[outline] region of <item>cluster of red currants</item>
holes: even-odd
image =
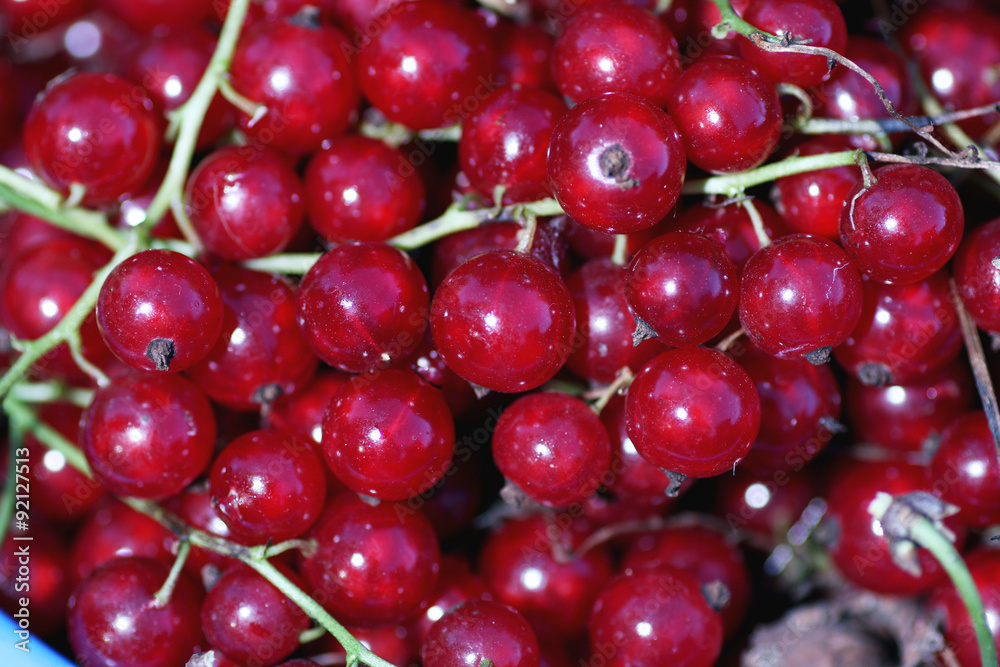
[[[706,667],[751,645],[756,622],[778,617],[794,600],[775,573],[796,562],[797,584],[913,598],[939,617],[941,638],[923,657],[979,666],[985,647],[944,568],[924,549],[913,567],[899,557],[868,508],[878,493],[936,495],[984,602],[992,636],[1000,640],[1000,551],[975,543],[1000,521],[999,449],[962,353],[968,345],[985,392],[992,352],[981,352],[977,330],[1000,333],[1000,217],[996,219],[1000,101],[1000,13],[986,0],[877,3],[825,0],[528,0],[474,3],[454,0],[0,0],[8,41],[0,66],[0,199],[12,208],[0,220],[0,384],[10,452],[0,523],[9,522],[22,460],[31,495],[0,547],[0,606],[84,665],[114,667],[385,665],[437,667]],[[30,596],[17,583],[19,536],[31,536]]]

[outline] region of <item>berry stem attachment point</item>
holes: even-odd
[[[752,198],[748,197],[742,200],[741,205],[747,213],[750,219],[759,244],[760,248],[764,248],[770,244],[771,240],[764,228],[764,224],[761,215],[753,202]]]
[[[611,262],[618,266],[626,266],[628,262],[628,235],[624,234],[619,234],[615,236],[615,241],[611,257]]]
[[[910,494],[896,498],[886,493],[879,493],[868,507],[868,512],[882,524],[891,549],[903,543],[911,543],[927,549],[947,572],[965,605],[973,625],[979,646],[982,665],[998,665],[997,648],[986,619],[982,598],[964,561],[952,543],[944,534],[945,529],[939,519],[946,514],[931,516],[922,511],[920,499],[913,498],[916,502],[909,502],[909,498],[923,494]]]
[[[598,416],[614,396],[627,388],[634,379],[634,375],[630,368],[624,367],[618,371],[615,379],[598,397],[591,406],[592,409]]]

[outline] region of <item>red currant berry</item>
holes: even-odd
[[[522,392],[538,387],[553,377],[572,352],[576,326],[572,295],[557,273],[537,259],[514,251],[492,251],[477,255],[451,272],[435,293],[431,308],[431,325],[433,338],[446,363],[461,377],[485,388],[505,392]]]
[[[955,254],[952,270],[958,292],[967,311],[979,327],[991,332],[1000,332],[1000,268],[993,261],[1000,256],[1000,218],[996,218],[974,229],[967,234]]]
[[[527,202],[552,196],[547,177],[546,156],[553,128],[566,109],[564,102],[548,91],[524,87],[502,87],[493,92],[463,123],[461,137],[458,145],[460,166],[474,189],[491,202],[494,198],[496,188],[503,187],[503,199],[505,203]]]
[[[959,318],[950,297],[949,281],[946,272],[940,271],[927,278],[907,285],[887,285],[868,280],[863,281],[864,306],[858,324],[844,343],[834,349],[834,355],[839,364],[866,384],[903,384],[917,382],[953,363],[963,347]]]
[[[170,565],[151,559],[131,557],[117,559],[96,570],[77,586],[68,603],[67,618],[69,641],[78,660],[85,665],[129,665],[140,664],[150,667],[176,667],[185,664],[202,640],[199,616],[202,594],[198,587],[183,574],[177,579],[169,599],[164,603],[158,603],[153,597],[166,581],[170,571]]]
[[[752,222],[745,208],[739,205],[713,206],[697,204],[680,213],[670,226],[673,231],[696,233],[723,244],[729,258],[741,272],[748,259],[760,249],[760,240],[754,230]],[[769,205],[758,200],[755,204],[764,225],[764,229],[769,238],[777,238],[790,232],[781,216]]]
[[[629,310],[625,294],[626,274],[625,268],[603,258],[589,261],[567,279],[567,284],[573,296],[577,320],[577,328],[582,344],[575,349],[567,361],[567,367],[582,378],[602,383],[611,383],[623,367],[639,369],[654,356],[664,350],[662,343],[655,339],[643,341],[637,346],[633,346],[633,334],[636,328],[635,318]]]
[[[741,59],[728,56],[715,56],[701,59],[684,71],[674,88],[667,107],[679,130],[688,158],[697,166],[711,173],[719,174],[745,171],[761,165],[775,149],[781,136],[782,114],[778,95],[772,83],[753,65]]]
[[[159,27],[185,28],[196,25],[208,16],[211,10],[211,4],[200,0],[97,0],[105,10],[124,21],[135,30],[142,33],[149,33]]]
[[[70,577],[70,564],[65,545],[57,533],[40,522],[35,521],[30,525],[31,532],[29,536],[15,535],[13,530],[9,531],[0,548],[0,609],[6,612],[7,618],[26,617],[24,601],[26,593],[30,592],[28,614],[31,640],[37,637],[56,639],[56,631],[62,628],[66,615],[67,602],[72,591]],[[37,648],[38,639],[34,644],[21,645],[33,650]],[[30,542],[18,540],[25,537],[30,537]],[[15,635],[20,643],[23,635]],[[7,621],[13,626],[19,621]],[[22,628],[18,627],[14,632],[22,632]]]
[[[172,551],[177,541],[175,535],[156,520],[131,508],[118,500],[110,499],[84,518],[74,538],[70,551],[70,565],[68,575],[74,587],[99,567],[116,559],[134,556],[157,560],[169,565],[174,559]]]
[[[241,36],[232,60],[231,75],[234,88],[245,97],[266,107],[267,113],[259,119],[243,114],[239,119],[241,129],[259,146],[270,145],[289,154],[300,155],[318,150],[324,141],[343,133],[356,119],[360,102],[360,93],[350,63],[340,47],[349,43],[347,37],[331,26],[310,26],[287,20],[262,22]]]
[[[579,102],[602,93],[621,92],[642,96],[658,107],[666,106],[681,71],[681,63],[676,40],[667,25],[650,11],[634,4],[623,2],[607,2],[581,8],[566,25],[555,41],[551,55],[553,75],[560,92],[572,102]]]
[[[477,599],[491,599],[491,595],[480,577],[472,572],[468,561],[463,557],[443,555],[441,559],[441,571],[435,591],[421,604],[420,611],[407,622],[407,627],[415,634],[413,638],[421,645],[425,642],[432,626],[445,614],[464,602]]]
[[[949,423],[972,406],[976,394],[970,370],[964,364],[952,363],[936,373],[932,373],[913,384],[873,386],[865,385],[855,377],[849,377],[844,391],[847,418],[858,440],[890,450],[908,452],[921,452],[930,437],[940,434]]]
[[[234,261],[266,256],[281,251],[293,238],[301,225],[305,211],[303,188],[298,177],[283,157],[267,149],[249,149],[241,146],[229,146],[214,152],[201,161],[189,177],[186,190],[186,210],[195,231],[208,250],[221,258]]]
[[[626,423],[629,436],[642,456],[663,469],[691,477],[711,477],[733,469],[746,455],[758,432],[761,416],[760,402],[751,377],[732,359],[715,350],[697,347],[668,350],[654,358],[637,375],[629,388],[626,400]]]
[[[130,366],[139,370],[176,372],[184,370],[202,359],[216,342],[222,327],[223,307],[218,287],[209,273],[198,263],[182,254],[167,250],[149,250],[133,255],[114,268],[102,286],[97,303],[97,321],[104,340],[115,355]]]
[[[811,46],[828,48],[842,54],[848,37],[844,17],[834,0],[752,0],[741,17],[755,27],[780,37],[787,36],[809,41]],[[745,38],[739,42],[740,55],[756,65],[774,82],[786,82],[804,88],[811,87],[825,80],[829,74],[829,65],[825,56],[788,53],[771,53],[764,51]]]
[[[782,216],[789,229],[795,232],[812,234],[839,241],[841,214],[848,202],[854,188],[863,182],[860,168],[853,166],[842,166],[806,172],[776,179],[770,195],[776,209]],[[795,147],[797,156],[808,156],[852,149],[849,140],[833,135],[822,135],[802,142]]]
[[[630,233],[651,227],[661,220],[675,204],[683,184],[686,159],[680,135],[674,123],[666,113],[641,97],[625,93],[609,93],[585,100],[568,111],[557,124],[551,138],[548,155],[548,174],[556,198],[567,214],[588,227],[610,233]]]
[[[627,432],[626,407],[626,395],[616,395],[605,405],[600,414],[601,420],[609,434],[612,448],[611,473],[605,483],[607,489],[617,498],[627,502],[634,506],[647,506],[662,507],[669,499],[666,494],[671,482],[661,469],[640,455]]]
[[[753,342],[768,354],[787,358],[819,352],[824,359],[823,348],[833,347],[843,342],[858,323],[863,303],[861,278],[850,259],[840,247],[825,238],[802,234],[792,234],[778,239],[755,254],[746,264],[741,281],[739,310],[740,322]]]
[[[859,183],[847,196],[847,206],[842,210],[840,228],[843,246],[853,256],[858,268],[874,280],[887,283],[911,283],[926,278],[943,267],[956,251],[961,241],[964,227],[964,211],[957,192],[950,182],[937,172],[925,166],[896,164],[881,167],[873,172],[874,181],[868,188]]]
[[[843,54],[878,81],[896,110],[905,116],[916,113],[915,95],[907,71],[906,61],[900,54],[881,40],[872,37],[853,35],[848,37],[846,48]],[[875,118],[887,118],[890,114],[868,80],[846,67],[837,67],[815,93],[818,100],[816,112],[818,116],[851,120]]]
[[[997,462],[996,447],[984,411],[975,411],[964,414],[953,421],[941,435],[941,441],[928,465],[928,474],[932,489],[946,501],[960,508],[959,518],[970,527],[984,528],[1000,522],[1000,466]]]
[[[419,222],[425,207],[425,187],[421,175],[401,150],[393,148],[380,141],[359,136],[348,135],[331,139],[311,159],[305,171],[305,190],[310,224],[320,236],[334,244],[352,240],[374,242],[385,240],[409,230]]]
[[[487,600],[472,600],[464,603],[444,615],[431,629],[421,651],[423,667],[462,667],[485,664],[514,667],[540,667],[540,658],[537,637],[526,620],[516,611],[501,603]]]
[[[381,29],[357,54],[357,71],[361,87],[367,99],[389,119],[416,130],[440,127],[457,123],[480,105],[485,96],[499,86],[492,76],[497,69],[495,53],[489,32],[470,11],[445,2],[403,3],[380,17]]]
[[[610,465],[610,443],[607,433],[596,414],[580,399],[564,394],[552,392],[539,392],[520,397],[500,416],[492,440],[494,461],[506,478],[535,502],[554,507],[565,507],[581,502],[596,491]]]
[[[335,617],[347,623],[364,626],[398,623],[417,610],[420,604],[433,593],[438,576],[440,555],[437,539],[429,522],[418,510],[392,503],[369,505],[350,492],[345,492],[333,499],[307,536],[318,544],[310,555],[299,557],[299,571],[314,591],[313,595]]]
[[[317,520],[326,499],[326,485],[322,461],[310,444],[276,429],[266,429],[247,433],[234,440],[221,451],[212,466],[210,476],[210,493],[220,515],[235,536],[255,543],[280,542],[300,536]]]
[[[441,392],[428,384],[412,371],[389,369],[370,374],[357,376],[341,388],[329,404],[323,428],[322,448],[327,463],[339,479],[354,492],[385,500],[404,500],[427,491],[443,476],[450,465],[454,446],[454,426],[448,406]]]
[[[479,556],[479,571],[484,581],[497,600],[512,607],[524,616],[534,630],[543,636],[573,637],[585,630],[590,610],[600,590],[613,573],[611,556],[604,548],[594,548],[582,556],[559,559],[557,541],[569,536],[551,534],[542,514],[520,519],[508,520],[485,541]]]
[[[660,236],[646,244],[632,259],[626,274],[625,293],[632,312],[654,331],[663,344],[677,347],[701,345],[720,333],[732,317],[739,299],[739,277],[737,268],[726,255],[724,246],[716,241],[696,234],[681,232],[674,232]]]
[[[724,519],[730,530],[741,536],[749,535],[748,546],[775,546],[787,539],[788,530],[798,521],[815,494],[813,481],[807,467],[792,476],[782,471],[757,477],[741,467],[734,474],[718,477],[719,485],[716,497],[716,513]]]
[[[305,385],[315,372],[318,362],[299,332],[296,320],[294,287],[284,278],[231,265],[220,265],[211,272],[219,287],[224,306],[222,330],[216,344],[204,359],[186,372],[214,401],[235,410],[254,410]]]
[[[268,425],[282,430],[304,441],[319,444],[322,439],[322,425],[330,402],[342,386],[351,380],[351,374],[335,370],[321,369],[306,386],[289,396],[283,396],[272,403],[268,418]]]
[[[228,568],[215,583],[204,599],[200,612],[201,627],[209,643],[228,658],[239,663],[269,667],[280,662],[290,655],[299,645],[299,633],[309,628],[309,619],[301,609],[268,581],[245,565],[238,564]],[[301,589],[303,584],[296,575],[279,566],[279,570]]]
[[[177,375],[150,374],[134,371],[115,379],[113,383],[97,391],[91,404],[84,413],[80,426],[80,445],[97,479],[114,494],[142,498],[161,499],[177,493],[194,480],[207,466],[214,452],[217,423],[205,394],[187,379]]]
[[[421,340],[428,326],[429,298],[427,285],[418,267],[403,251],[380,243],[342,244],[322,256],[303,278],[296,303],[300,331],[314,353],[327,363],[343,370],[356,373],[383,368],[407,356]]]
[[[669,665],[676,667],[711,667],[721,652],[723,637],[722,617],[707,604],[700,583],[693,574],[666,564],[617,576],[606,584],[594,605],[589,624],[590,646],[595,655],[607,656],[607,667]],[[607,646],[616,647],[609,653]]]
[[[81,203],[90,206],[107,205],[142,187],[153,171],[161,144],[161,125],[153,111],[153,104],[142,89],[137,89],[129,82],[111,74],[77,73],[50,86],[36,101],[24,125],[24,149],[33,170],[54,188],[67,195],[74,184],[86,189]]]

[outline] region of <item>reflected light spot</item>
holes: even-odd
[[[373,428],[368,431],[368,439],[374,442],[379,442],[382,437],[381,431],[376,427]]]
[[[131,633],[134,628],[132,618],[125,614],[120,614],[115,617],[113,624],[114,628],[120,633]]]
[[[649,637],[652,633],[652,627],[650,623],[646,622],[641,622],[636,625],[636,631],[639,636],[644,637]]]
[[[263,478],[259,475],[253,475],[251,481],[251,490],[256,494],[263,494],[267,490],[267,486]]]
[[[889,217],[891,218],[886,219],[884,225],[885,229],[890,230],[896,230],[899,226],[898,220],[893,217]]]
[[[151,303],[145,302],[138,309],[138,314],[145,316],[149,316],[153,314],[153,308]]]
[[[786,302],[792,302],[795,297],[795,292],[790,288],[786,288],[781,291],[781,299]]]
[[[65,457],[61,452],[50,450],[45,453],[43,460],[43,464],[46,469],[53,472],[59,472],[65,467],[66,463]]]
[[[521,147],[519,137],[513,134],[508,134],[504,139],[504,148],[505,158],[512,159],[519,155]]]
[[[404,72],[410,74],[415,74],[418,69],[418,64],[416,58],[412,56],[406,56],[402,59],[401,68]]]
[[[552,456],[552,452],[551,448],[547,445],[543,443],[536,443],[534,446],[534,451],[539,457],[543,457],[547,458]]]
[[[676,418],[683,420],[687,420],[689,416],[687,409],[683,407],[678,407],[675,411]]]
[[[871,524],[871,529],[873,534],[880,537],[883,536],[884,532],[879,520],[873,518]]]
[[[247,337],[246,333],[243,329],[238,327],[239,328],[234,329],[231,335],[230,340],[231,344],[236,345],[242,345],[245,341]]]
[[[721,118],[717,111],[712,110],[708,112],[708,118],[709,122],[713,125],[717,125],[721,122]]]
[[[766,506],[771,501],[771,494],[766,485],[759,483],[754,483],[745,489],[744,497],[745,501],[750,508],[760,509]]]
[[[48,318],[56,316],[59,312],[59,307],[57,303],[49,298],[43,298],[40,303],[40,309],[43,315]]]
[[[932,84],[936,91],[941,92],[950,92],[954,86],[954,76],[951,71],[944,69],[937,69],[932,75]]]
[[[886,399],[891,403],[895,405],[900,405],[905,401],[906,395],[906,390],[901,386],[891,386],[886,391]]]
[[[358,201],[359,197],[357,188],[353,186],[344,190],[342,194],[342,201],[346,204],[350,205]]]
[[[364,566],[365,562],[364,556],[360,553],[356,553],[352,554],[350,560],[352,566],[358,568]]]
[[[677,284],[675,280],[670,280],[665,283],[663,288],[665,294],[669,296],[673,296],[677,294],[678,290]]]
[[[875,320],[880,324],[885,325],[889,323],[891,319],[890,313],[887,310],[879,308],[875,315]]]
[[[531,568],[524,571],[521,576],[521,581],[527,590],[538,590],[541,588],[544,581],[544,576],[542,572],[536,568]]]
[[[611,73],[614,69],[614,62],[609,58],[605,57],[601,58],[597,64],[599,70],[606,73]]]
[[[817,198],[820,194],[820,189],[817,183],[813,183],[809,185],[807,190],[810,197]]]
[[[291,83],[291,78],[289,70],[283,67],[277,69],[271,74],[270,83],[272,89],[278,92],[282,92],[288,89]]]
[[[166,95],[172,98],[177,97],[183,93],[183,85],[179,78],[175,75],[171,75],[164,83],[164,91]]]
[[[70,141],[75,142],[81,141],[83,137],[83,132],[78,128],[74,127],[67,132],[67,137]]]
[[[63,40],[66,51],[75,58],[83,59],[93,56],[102,46],[103,37],[100,29],[92,21],[79,21],[70,26],[64,34]]]
[[[428,608],[426,612],[426,617],[432,621],[437,621],[444,615],[444,611],[441,606],[435,605]]]
[[[499,320],[495,313],[491,312],[486,314],[484,320],[485,326],[491,330],[497,329],[499,322]]]
[[[987,470],[986,464],[982,461],[977,460],[971,462],[966,466],[966,470],[971,477],[978,478],[985,477]]]
[[[591,326],[590,328],[592,333],[604,333],[608,331],[610,326],[610,322],[606,316],[598,316],[591,322]]]
[[[623,452],[627,454],[634,455],[638,453],[636,448],[634,444],[630,438],[626,438],[622,443],[622,448]]]
[[[127,439],[130,443],[137,444],[144,441],[143,429],[135,426],[130,426],[126,428],[125,435]]]

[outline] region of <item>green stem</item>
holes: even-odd
[[[726,27],[730,30],[749,38],[753,34],[762,34],[771,39],[778,40],[775,36],[765,32],[756,27],[739,17],[728,0],[711,0],[718,8],[721,15],[721,19],[718,24],[712,28],[713,34],[717,36],[721,28]],[[722,32],[721,36],[724,37],[726,33]]]
[[[254,560],[246,563],[260,574],[289,598],[301,607],[306,614],[314,619],[340,642],[347,654],[348,663],[357,659],[371,667],[394,667],[392,664],[380,658],[369,650],[338,622],[320,605],[286,577],[269,562],[265,560]]]
[[[78,207],[66,207],[63,196],[40,182],[27,178],[5,166],[0,166],[0,199],[17,209],[43,219],[56,226],[85,237],[95,239],[113,250],[119,250],[127,244],[127,236],[109,225],[105,216],[99,213]]]
[[[973,626],[979,647],[982,665],[998,665],[997,647],[988,624],[981,595],[962,557],[948,538],[944,536],[932,520],[927,516],[914,512],[907,516],[906,526],[908,539],[917,545],[926,549],[946,571],[964,603]],[[869,514],[882,521],[890,507],[898,501],[888,494],[880,492],[868,507]]]
[[[156,608],[163,608],[168,603],[190,552],[191,546],[190,542],[186,540],[179,541],[178,551],[171,569],[166,580],[163,585],[153,596],[153,603]]]
[[[107,264],[95,274],[94,279],[72,307],[54,328],[40,338],[27,342],[20,356],[6,373],[0,379],[0,399],[6,396],[16,382],[27,373],[33,364],[49,351],[66,342],[78,331],[83,322],[91,313],[96,305],[100,290],[108,273],[122,261],[133,254],[135,249],[130,245],[119,250]]]
[[[50,449],[61,453],[69,464],[87,476],[92,476],[91,470],[85,456],[79,448],[50,426],[40,421],[34,411],[23,403],[10,396],[3,403],[3,408],[13,422],[17,423],[23,429],[31,432],[37,440]]]
[[[9,393],[12,398],[23,403],[39,403],[62,402],[69,403],[78,407],[84,408],[89,405],[95,392],[90,389],[70,387],[59,381],[50,381],[34,383],[21,382],[14,385]]]
[[[792,157],[745,172],[737,174],[716,176],[684,184],[682,194],[715,194],[734,197],[742,193],[745,189],[791,175],[834,167],[855,165],[857,151],[841,151],[830,153],[800,157]]]
[[[177,111],[180,116],[178,136],[164,180],[149,207],[144,225],[149,226],[155,225],[167,211],[173,198],[180,197],[195,150],[198,137],[206,112],[219,89],[220,82],[228,70],[249,5],[250,0],[232,0],[214,52],[204,74],[189,99]]]
[[[255,270],[269,273],[293,275],[305,275],[319,259],[323,253],[287,253],[244,261],[243,266]]]

